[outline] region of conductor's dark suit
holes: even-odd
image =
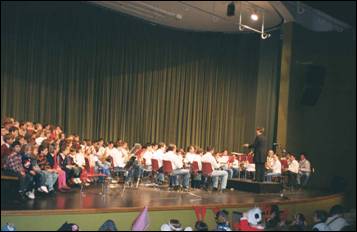
[[[257,136],[256,137],[253,144],[252,143],[249,147],[254,149],[254,158],[253,160],[255,164],[256,172],[256,180],[260,182],[262,182],[264,179],[265,171],[265,167],[267,148],[267,141],[264,135],[262,134]]]

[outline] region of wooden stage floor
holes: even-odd
[[[151,210],[170,210],[191,209],[195,205],[203,205],[207,207],[234,208],[250,207],[256,205],[261,205],[270,203],[285,204],[312,201],[315,199],[323,199],[330,196],[328,193],[324,193],[320,191],[300,191],[292,192],[284,191],[284,197],[281,197],[280,193],[253,193],[231,190],[221,193],[194,189],[189,192],[170,192],[166,188],[158,189],[142,186],[138,188],[127,188],[123,192],[123,185],[120,185],[115,188],[109,188],[115,186],[109,186],[104,194],[101,194],[101,189],[100,185],[88,186],[83,194],[78,187],[66,193],[57,192],[53,195],[37,194],[35,200],[20,200],[12,194],[2,194],[1,207],[2,214],[7,212],[9,213],[18,211],[32,213],[35,211],[50,213],[55,211],[68,212],[119,212],[136,211],[141,209],[145,206],[149,206]]]

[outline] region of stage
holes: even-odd
[[[73,188],[71,192],[62,193],[58,191],[55,195],[36,194],[36,200],[21,200],[14,194],[6,194],[7,188],[2,188],[1,205],[1,223],[14,223],[19,230],[57,230],[65,221],[77,223],[82,230],[96,230],[106,219],[113,219],[119,226],[119,230],[131,230],[131,224],[145,205],[149,207],[150,230],[160,230],[160,226],[172,218],[180,219],[181,223],[186,226],[193,226],[196,220],[193,208],[195,206],[203,206],[207,208],[206,221],[210,228],[214,228],[215,223],[212,209],[225,209],[230,212],[235,211],[245,212],[249,208],[256,206],[262,207],[268,204],[278,204],[281,209],[287,209],[290,216],[297,212],[304,212],[306,216],[311,216],[316,208],[328,210],[333,204],[340,204],[343,200],[343,194],[331,194],[321,191],[304,191],[290,192],[284,191],[284,198],[278,193],[252,193],[234,190],[229,190],[223,193],[192,189],[190,192],[169,192],[166,186],[160,189],[142,185],[137,188],[126,188],[123,192],[123,187],[121,183],[118,188],[109,188],[102,193],[101,185],[95,184],[86,188],[82,193],[79,188]]]
[[[192,209],[192,205],[202,205],[211,208],[242,208],[274,203],[281,204],[312,201],[318,199],[323,199],[331,195],[318,191],[294,191],[296,192],[283,191],[283,198],[280,193],[254,193],[239,191],[231,189],[223,193],[208,191],[197,189],[192,189],[188,192],[169,191],[166,186],[160,188],[146,187],[140,184],[139,188],[127,187],[124,190],[122,184],[113,185],[109,184],[103,193],[101,185],[96,184],[85,188],[84,192],[78,188],[74,188],[69,192],[58,192],[52,195],[48,195],[43,193],[36,193],[36,200],[21,200],[14,194],[2,194],[2,202],[1,206],[2,214],[12,215],[17,213],[26,214],[69,212],[124,212],[137,211],[141,209],[145,206],[149,206],[151,210],[175,210]]]

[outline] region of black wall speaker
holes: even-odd
[[[326,70],[323,66],[313,65],[309,65],[305,67],[304,80],[303,95],[302,93],[301,103],[302,105],[313,106],[316,104],[322,91],[322,90],[324,83],[326,74]]]
[[[228,4],[227,7],[227,16],[234,16],[235,14],[235,4],[236,3],[232,2]]]

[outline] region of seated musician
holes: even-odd
[[[125,168],[125,161],[124,163],[125,158],[124,154],[118,149],[120,144],[117,141],[114,146],[109,150],[108,149],[108,154],[112,159],[112,165],[114,173],[117,175],[120,173],[125,173],[124,166]],[[127,178],[127,174],[126,177],[124,178]],[[125,177],[125,174],[124,175]]]
[[[233,159],[232,163],[233,177],[241,177],[239,176],[240,174],[240,163],[238,158],[237,155],[232,155],[232,159]]]
[[[146,146],[141,147],[141,144],[137,143],[134,144],[130,151],[128,151],[127,144],[127,142],[120,140],[116,143],[119,145],[118,150],[120,151],[122,159],[120,162],[123,162],[124,166],[124,170],[127,172],[127,176],[125,179],[125,183],[128,184],[135,182],[139,183],[138,182],[141,176],[142,176],[143,170],[141,163],[144,162],[143,155],[146,149]]]
[[[217,161],[221,169],[227,171],[228,175],[228,179],[232,179],[233,177],[233,170],[231,166],[232,166],[232,162],[228,154],[228,150],[225,149],[223,152],[219,153],[218,154]]]
[[[151,161],[153,153],[153,144],[148,143],[146,146],[146,149],[143,155],[144,163],[142,163],[146,166],[144,167],[148,170],[151,170]]]
[[[113,167],[116,172],[116,170],[118,171],[123,170],[125,165],[125,154],[123,154],[119,148],[119,145],[121,144],[115,143],[114,147],[111,150],[109,154],[113,159]]]
[[[116,148],[120,151],[124,158],[124,162],[126,163],[130,158],[131,153],[130,155],[128,148],[128,144],[127,142],[122,140],[119,140],[115,143],[119,146]]]
[[[185,154],[186,156],[184,149],[182,148],[178,148],[180,149],[177,149],[176,153],[179,158],[179,159],[183,164],[183,168],[189,168],[189,165],[186,165],[185,161],[184,163],[185,158]]]
[[[288,186],[291,187],[295,187],[297,184],[297,177],[299,169],[299,164],[297,160],[295,159],[295,155],[293,154],[289,154],[287,155],[288,161],[288,168],[286,172],[286,173],[288,177]]]
[[[212,169],[213,171],[211,175],[213,178],[213,187],[216,192],[218,189],[218,178],[222,179],[221,180],[221,191],[223,192],[226,188],[227,183],[228,175],[227,171],[223,170],[220,170],[220,167],[215,159],[212,154],[214,152],[214,148],[212,147],[207,147],[206,153],[202,156],[202,162],[206,162],[211,163]]]
[[[171,186],[174,186],[177,190],[179,186],[179,178],[176,178],[181,176],[182,182],[182,187],[183,185],[185,191],[188,191],[189,185],[190,176],[190,172],[189,169],[184,169],[183,167],[183,163],[182,161],[176,153],[176,145],[174,144],[170,144],[167,149],[167,151],[164,155],[162,160],[171,161],[172,169],[173,169],[172,176],[176,176],[175,177],[174,183],[171,183]]]
[[[267,175],[269,181],[271,181],[271,177],[276,176],[281,176],[281,163],[277,155],[275,153],[273,156],[273,162],[271,172],[266,174],[266,177]]]
[[[125,167],[124,167],[128,172],[128,182],[138,181],[142,176],[144,171],[145,160],[143,157],[147,149],[147,145],[140,146],[142,145],[138,143],[135,143],[130,152],[129,159],[126,163]]]
[[[73,145],[70,149],[70,153],[66,156],[65,161],[64,159],[66,170],[66,175],[68,172],[68,176],[74,177],[73,178],[73,182],[76,184],[80,184],[82,183],[79,177],[80,177],[82,170],[82,168],[78,166],[75,162],[75,156],[77,152],[77,149],[75,145]],[[72,174],[69,174],[70,173]]]
[[[273,159],[274,153],[273,149],[268,151],[267,160],[265,166],[266,169],[268,174],[270,172],[272,171],[272,166],[274,162],[274,157]]]
[[[199,148],[201,147],[196,147],[198,148],[195,148],[195,152],[192,156],[192,158],[191,162],[197,162],[198,168],[198,172],[194,173],[194,175],[192,175],[192,187],[195,188],[200,188],[202,185],[202,171],[201,173],[202,168],[202,164],[201,159],[203,155],[203,149]]]
[[[158,172],[157,180],[158,184],[162,184],[164,180],[163,165],[163,158],[164,154],[166,151],[166,144],[162,142],[161,141],[158,145],[158,149],[153,153],[152,159],[154,159],[158,160],[159,169]]]
[[[306,159],[306,154],[302,153],[300,154],[299,169],[297,180],[298,184],[300,187],[304,187],[307,185],[312,169],[311,170],[311,165],[310,161]],[[302,180],[303,176],[305,178]]]
[[[196,155],[195,152],[195,147],[192,145],[191,145],[187,148],[187,152],[185,156],[184,163],[188,166],[192,164],[194,159]]]
[[[95,167],[94,168],[96,173],[101,173],[106,175],[107,176],[111,176],[110,169],[111,165],[110,162],[108,162],[104,153],[105,153],[105,147],[95,146],[94,151],[95,152],[92,158],[94,160],[90,161],[95,163]],[[104,181],[104,177],[99,177],[99,179],[102,183]],[[101,148],[103,148],[102,150],[101,152]]]
[[[254,157],[254,153],[251,151],[246,155],[245,156],[245,160],[243,161],[243,165],[244,169],[246,172],[246,173],[255,175],[253,174],[256,172],[255,163],[253,161]]]

